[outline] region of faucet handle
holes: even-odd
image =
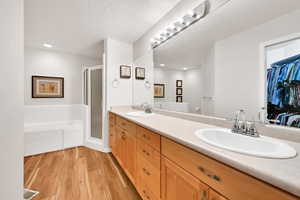
[[[247,127],[246,131],[247,135],[254,137],[259,137],[259,133],[258,132],[254,121],[252,122],[247,122]]]

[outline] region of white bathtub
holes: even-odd
[[[55,122],[45,123],[24,124],[24,148],[25,156],[33,155],[48,152],[55,151],[77,146],[81,146],[83,143],[83,125],[82,121],[77,121]]]
[[[81,106],[75,105],[62,105],[58,106],[52,105],[47,105],[43,106],[25,106],[25,113],[24,136],[24,148],[25,156],[33,155],[43,153],[60,150],[67,148],[83,145],[83,123],[81,113]]]

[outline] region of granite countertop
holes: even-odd
[[[300,157],[299,155],[294,158],[288,159],[272,159],[260,158],[237,153],[218,148],[205,143],[198,139],[193,133],[197,130],[207,128],[216,128],[216,126],[206,124],[187,120],[168,116],[159,114],[152,115],[147,117],[135,117],[127,115],[128,112],[137,111],[129,107],[113,107],[110,111],[133,122],[151,130],[161,135],[171,139],[186,146],[226,164],[241,171],[246,173],[295,195],[300,197]],[[296,149],[297,152],[300,153],[300,143],[284,141]]]

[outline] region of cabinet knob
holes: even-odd
[[[150,171],[149,173],[144,167],[143,169],[144,173],[149,176],[151,175]]]
[[[143,137],[148,140],[152,139],[151,138],[145,134],[143,134]]]
[[[143,153],[147,155],[148,156],[151,154],[145,150],[143,150]]]

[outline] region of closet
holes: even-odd
[[[275,124],[300,128],[300,54],[296,55],[272,64],[270,68],[267,71],[267,116],[268,120]]]

